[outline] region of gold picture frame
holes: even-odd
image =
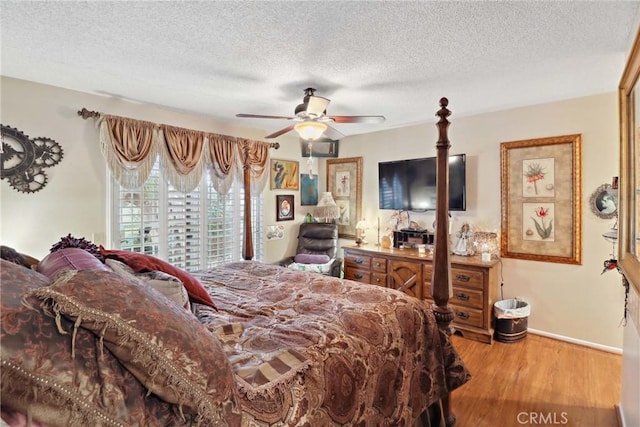
[[[363,157],[351,157],[353,158],[332,159],[328,159],[326,163],[327,170],[326,179],[326,185],[327,191],[331,192],[335,201],[340,208],[340,216],[337,220],[339,235],[340,238],[356,238],[356,225],[361,218],[362,204],[362,173]]]
[[[502,215],[501,256],[527,260],[573,264],[581,264],[582,203],[581,198],[581,134],[507,142],[501,143],[501,199]]]
[[[589,203],[591,210],[595,215],[602,219],[612,219],[617,217],[617,212],[618,200],[617,189],[613,189],[610,184],[603,184],[596,189],[590,196]]]
[[[297,161],[276,159],[270,159],[270,190],[299,190],[299,162]]]

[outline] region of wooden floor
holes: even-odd
[[[457,336],[452,337],[454,344],[473,376],[469,382],[453,392],[452,406],[457,419],[456,427],[484,427],[537,426],[614,427],[618,425],[615,405],[620,402],[622,356],[528,333],[523,340],[513,343],[494,342],[491,346]]]

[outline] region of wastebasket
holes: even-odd
[[[519,299],[508,299],[499,301],[494,304],[494,314],[496,318],[495,331],[495,339],[500,342],[511,343],[519,341],[525,338],[527,333],[528,316],[530,315],[530,306],[526,301]]]

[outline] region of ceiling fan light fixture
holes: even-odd
[[[324,123],[316,121],[305,121],[295,124],[294,128],[298,133],[302,139],[307,140],[315,140],[321,137],[327,128],[327,125]]]

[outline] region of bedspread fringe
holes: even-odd
[[[133,327],[134,321],[128,321],[117,315],[86,307],[76,299],[47,288],[39,288],[25,294],[23,301],[34,295],[42,301],[40,307],[43,313],[55,319],[61,334],[67,334],[62,325],[61,316],[73,321],[72,346],[72,357],[75,357],[75,339],[78,329],[83,323],[93,325],[89,330],[99,338],[102,347],[105,335],[112,334],[107,340],[107,347],[111,346],[126,348],[130,355],[125,365],[131,363],[135,369],[129,371],[142,383],[149,393],[160,383],[164,395],[173,396],[172,400],[158,394],[163,400],[176,404],[183,421],[187,420],[183,408],[186,402],[190,402],[194,418],[196,426],[205,425],[209,426],[226,425],[220,414],[223,402],[215,402],[207,396],[207,385],[194,382],[165,355],[170,351],[159,343],[154,343],[147,334]],[[163,378],[158,382],[158,376]]]
[[[311,361],[306,360],[294,369],[292,369],[278,377],[277,380],[271,381],[256,387],[251,384],[238,375],[235,376],[237,380],[239,392],[245,396],[249,400],[253,400],[259,397],[263,398],[272,399],[288,391],[291,387],[291,383],[299,376],[303,375],[312,368]]]

